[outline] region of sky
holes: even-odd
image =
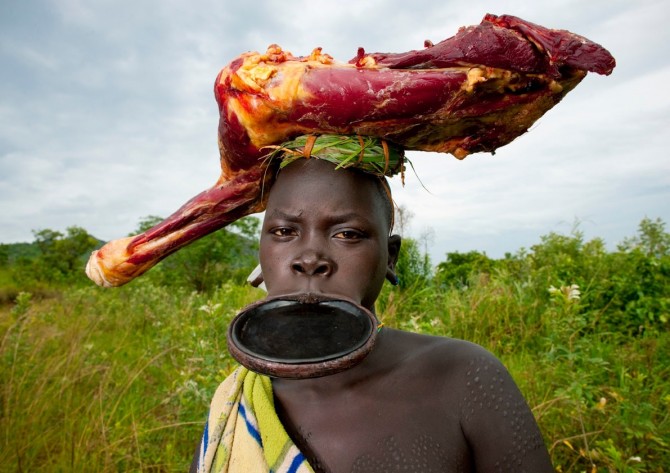
[[[622,239],[634,235],[643,217],[670,222],[670,161],[665,141],[670,134],[670,0],[555,0],[551,2],[458,0],[264,0],[250,1],[104,0],[3,0],[0,4],[0,243],[33,241],[33,231],[81,226],[101,240],[117,239],[134,231],[142,218],[151,215],[167,217],[191,197],[213,185],[220,174],[217,143],[218,112],[212,90],[218,71],[244,51],[264,51],[273,42],[296,55],[307,55],[317,46],[341,62],[350,60],[361,45],[367,51],[401,52],[422,48],[426,38],[435,43],[454,35],[461,26],[478,24],[486,13],[514,15],[547,27],[574,31],[606,47],[618,61],[612,76],[590,75],[522,136],[492,154],[473,154],[461,162],[447,154],[408,152],[417,174],[408,172],[404,188],[395,177],[392,183],[395,201],[413,215],[404,233],[420,240],[436,264],[449,252],[478,250],[496,258],[539,243],[541,235],[582,231],[586,240],[599,237],[613,250]]]

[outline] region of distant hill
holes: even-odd
[[[0,265],[11,265],[21,259],[32,259],[40,255],[40,251],[36,243],[10,243],[8,244],[0,244]]]

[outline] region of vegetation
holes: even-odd
[[[0,285],[4,303],[0,307],[0,455],[0,471],[185,471],[199,438],[211,394],[234,365],[226,349],[225,334],[230,319],[245,305],[263,296],[261,291],[244,285],[242,279],[256,264],[252,240],[258,227],[252,220],[228,233],[219,232],[182,261],[170,257],[141,279],[113,291],[94,288],[81,277],[81,264],[92,243],[83,229],[37,232],[34,245],[0,245]],[[536,246],[494,260],[479,252],[451,253],[433,268],[415,240],[404,247],[399,268],[401,287],[384,287],[377,310],[387,326],[475,341],[497,354],[513,374],[537,418],[558,472],[664,472],[670,464],[670,339],[670,237],[662,221],[645,219],[634,236],[623,241],[615,251],[607,251],[602,240],[585,241],[581,233],[545,235]]]
[[[257,263],[258,241],[260,221],[253,217],[247,217],[234,222],[224,229],[201,238],[166,259],[144,276],[158,285],[166,287],[191,289],[200,292],[209,292],[217,288],[222,281],[229,281],[239,284],[243,284],[247,276]],[[143,232],[163,219],[159,217],[147,217],[140,224],[135,233]]]

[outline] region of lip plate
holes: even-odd
[[[320,295],[301,294],[286,296],[280,296],[255,302],[241,311],[230,324],[228,331],[228,347],[232,356],[244,366],[259,373],[281,378],[312,378],[336,373],[355,366],[370,352],[376,340],[376,318],[371,312],[352,301]]]

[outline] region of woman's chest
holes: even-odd
[[[296,400],[282,405],[278,411],[289,434],[317,472],[341,473],[358,472],[372,473],[401,471],[408,472],[464,472],[471,471],[470,453],[460,427],[458,409],[451,409],[429,395],[415,396],[411,399],[388,398],[384,395],[368,396],[345,396],[324,400]]]

